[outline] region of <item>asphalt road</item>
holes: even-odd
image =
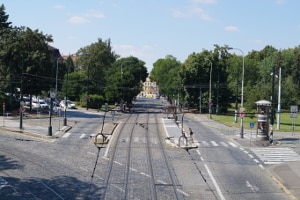
[[[205,126],[192,118],[184,118],[185,125],[192,128],[194,132],[194,141],[187,146],[198,148],[178,147],[175,137],[170,144],[165,139],[167,135],[176,133],[178,139],[181,129],[175,124],[165,125],[165,114],[162,109],[165,105],[165,101],[154,99],[140,99],[135,106],[132,113],[118,114],[112,120],[112,116],[106,116],[105,123],[115,121],[118,125],[108,145],[95,145],[90,136],[100,132],[104,114],[76,111],[68,112],[68,123],[73,127],[69,131],[54,139],[49,140],[3,131],[1,132],[0,145],[0,199],[289,199],[267,172],[260,167],[245,149],[241,148],[235,141],[225,135],[219,130]]]

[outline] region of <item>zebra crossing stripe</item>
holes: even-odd
[[[295,152],[291,149],[287,148],[254,148],[252,150],[260,160],[266,164],[270,165],[275,164],[279,164],[284,162],[295,161],[299,161],[300,159],[300,155]]]
[[[213,146],[219,146],[218,143],[214,141],[210,141]]]
[[[228,145],[224,142],[220,142],[220,144],[226,147],[228,147]]]
[[[71,133],[72,132],[68,132],[66,133],[61,137],[65,138],[69,137]]]
[[[235,148],[237,147],[237,145],[231,142],[229,142],[230,145]]]

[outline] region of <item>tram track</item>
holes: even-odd
[[[101,199],[185,199],[179,191],[183,190],[178,183],[176,176],[168,159],[167,153],[163,142],[163,138],[160,133],[159,124],[160,124],[159,120],[160,112],[158,112],[158,108],[144,107],[143,106],[142,111],[140,107],[134,107],[132,113],[126,114],[127,116],[123,122],[119,123],[118,131],[113,134],[116,134],[110,144],[109,163],[107,166],[106,173]]]

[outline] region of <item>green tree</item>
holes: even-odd
[[[86,89],[87,89],[86,94],[103,94],[103,89],[106,85],[106,81],[105,77],[106,71],[110,69],[112,65],[116,60],[119,56],[112,51],[111,43],[110,39],[106,40],[107,41],[102,41],[102,39],[98,39],[98,41],[92,44],[78,50],[76,54],[77,58],[75,62],[75,70],[81,71],[85,74],[87,78]]]
[[[155,81],[159,85],[160,93],[169,97],[171,99],[173,95],[178,93],[178,88],[182,86],[182,83],[180,75],[180,70],[181,64],[176,58],[171,55],[167,55],[164,59],[159,59],[153,64],[153,68],[151,72],[150,77],[151,81]]]
[[[7,15],[5,11],[5,7],[3,3],[0,7],[0,30],[1,32],[6,29],[10,29],[11,27],[11,22],[8,22],[9,15]]]
[[[116,61],[113,65],[111,69],[106,72],[106,81],[107,83],[105,91],[105,96],[108,102],[118,102],[121,100],[127,101],[128,103],[132,101],[132,98],[138,94],[141,90],[141,81],[145,81],[148,74],[147,69],[144,62],[135,57],[131,56],[126,58],[122,58]]]
[[[295,82],[294,83],[293,78],[292,76],[288,76],[287,78],[286,76],[282,82],[282,88],[284,88],[282,91],[282,97],[281,104],[283,109],[289,109],[291,105],[299,105],[299,88]]]

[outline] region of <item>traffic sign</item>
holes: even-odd
[[[290,117],[293,118],[297,118],[298,110],[298,106],[296,105],[292,105],[290,108]]]
[[[25,107],[20,107],[19,110],[22,114],[23,113],[25,112]]]
[[[253,128],[254,126],[254,122],[250,122],[249,125],[250,128]]]
[[[240,112],[239,114],[240,118],[244,118],[245,117],[245,113],[244,112]]]

